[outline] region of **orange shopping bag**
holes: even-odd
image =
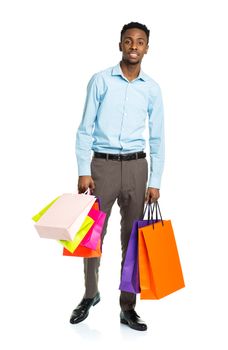
[[[100,257],[101,255],[101,251],[100,247],[101,245],[101,241],[99,240],[96,250],[93,250],[84,246],[79,245],[73,253],[69,252],[64,246],[63,252],[63,256],[72,256],[88,258]]]
[[[172,225],[170,220],[162,220],[162,216],[161,220],[147,226],[138,229],[138,239],[139,273],[141,293],[140,294],[140,299],[159,299],[168,295],[184,287],[185,287],[179,256],[173,230]],[[157,201],[156,203],[155,201],[152,212],[156,207],[156,219],[157,217],[157,209],[159,209],[160,216],[161,216],[160,209]]]

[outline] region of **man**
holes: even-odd
[[[120,208],[121,222],[122,267],[132,227],[133,221],[142,217],[145,201],[156,201],[160,196],[159,192],[164,160],[164,137],[162,96],[159,85],[141,70],[141,64],[144,54],[148,52],[149,31],[146,26],[137,22],[131,22],[122,28],[119,48],[122,53],[122,59],[120,64],[96,74],[92,77],[88,85],[87,94],[82,120],[77,132],[76,143],[76,152],[79,178],[78,183],[79,193],[83,193],[89,188],[93,194],[101,198],[101,210],[107,213],[102,238],[102,243],[106,232],[108,219],[113,205],[116,200]],[[98,289],[98,271],[100,263],[100,258],[84,259],[85,287],[85,293],[83,299],[72,313],[70,320],[73,324],[81,322],[88,316],[90,307],[96,305],[100,300],[100,295]],[[135,311],[136,298],[135,294],[122,291],[120,295],[120,322],[136,330],[145,331],[147,326],[140,318]],[[142,135],[147,121],[149,126],[150,174],[147,190],[146,188],[148,177],[148,164],[144,154],[145,141]],[[91,162],[91,150],[95,151]]]

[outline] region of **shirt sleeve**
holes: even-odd
[[[76,154],[78,169],[78,176],[91,176],[90,162],[91,164],[91,151],[92,147],[93,139],[92,135],[94,127],[94,123],[96,118],[100,102],[98,85],[97,84],[97,74],[95,74],[90,80],[87,87],[87,93],[82,119],[76,134],[75,152]]]
[[[150,174],[148,183],[148,187],[152,187],[155,188],[160,189],[162,175],[164,167],[165,150],[164,129],[164,113],[162,96],[160,87],[157,85],[156,93],[153,93],[151,97],[151,102],[149,105],[148,116],[149,114],[149,138],[150,160]]]

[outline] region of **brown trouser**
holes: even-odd
[[[121,270],[123,265],[124,260],[132,227],[133,221],[142,217],[145,200],[145,195],[148,173],[148,164],[146,158],[124,161],[102,159],[93,157],[91,163],[91,175],[95,183],[95,189],[93,194],[99,197],[101,201],[101,210],[107,214],[102,235],[102,243],[107,230],[107,225],[112,207],[116,200],[120,208],[121,220],[121,239],[122,255]],[[98,273],[100,262],[100,258],[84,258],[85,288],[85,298],[93,298],[98,291]],[[120,305],[122,310],[134,309],[136,302],[136,294],[125,292],[121,292],[120,297]]]

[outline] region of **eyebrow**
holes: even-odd
[[[144,40],[145,42],[145,38],[140,37],[135,39],[139,40]],[[128,36],[123,39],[134,39],[132,37]]]

